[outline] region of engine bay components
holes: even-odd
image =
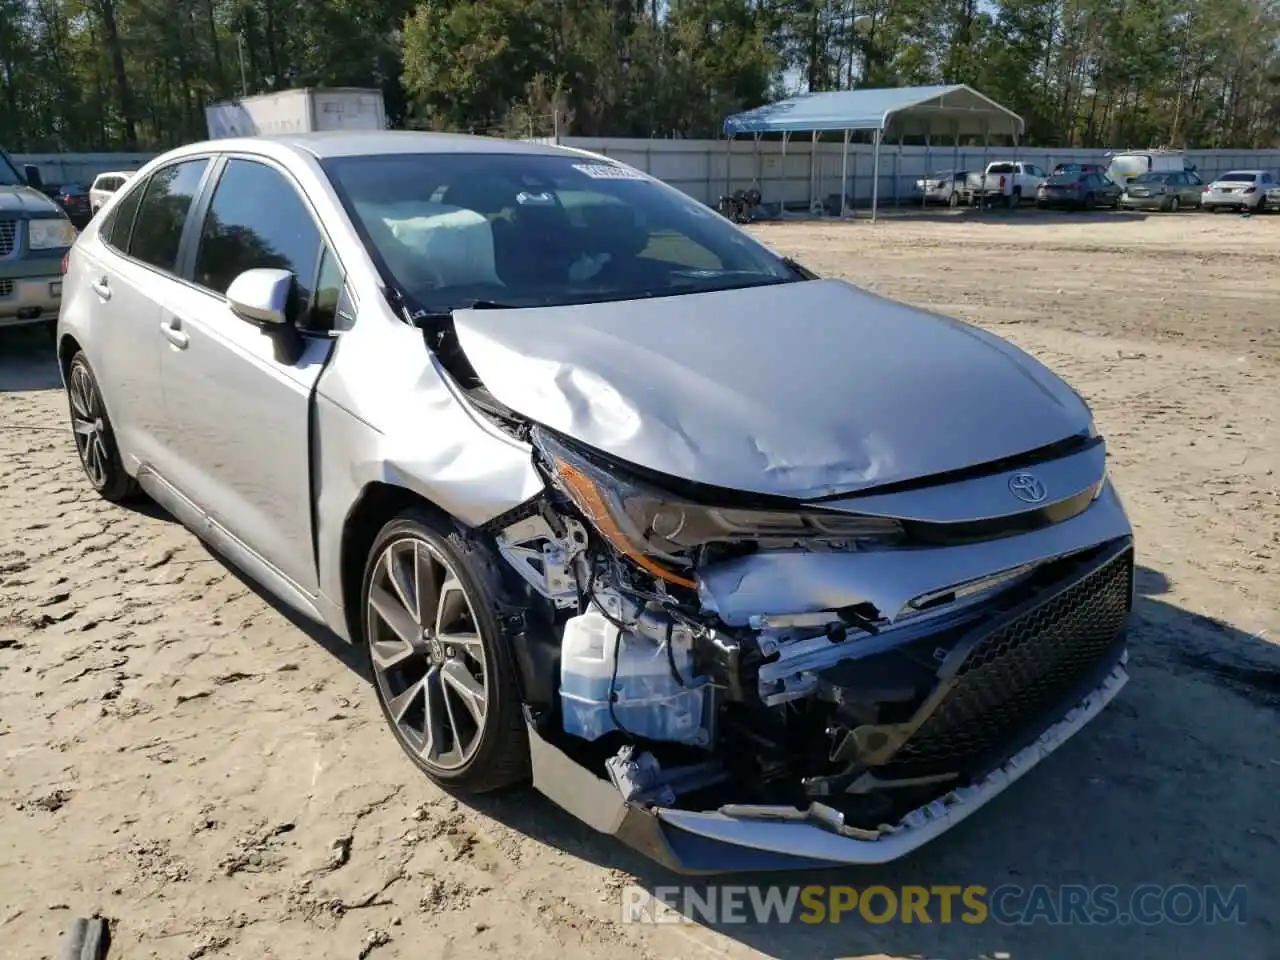
[[[566,621],[561,653],[561,698],[565,732],[592,741],[616,730],[635,737],[708,747],[712,740],[712,690],[706,676],[696,676],[693,667],[693,641],[688,628],[667,618],[664,625],[657,615],[640,616],[629,624],[623,619],[623,601],[608,595],[593,600],[587,611]]]

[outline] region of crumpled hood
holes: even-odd
[[[36,190],[26,186],[0,186],[0,213],[12,214],[41,215],[52,213],[60,213],[61,209],[53,200]]]
[[[454,316],[460,345],[489,392],[515,412],[610,455],[667,475],[731,489],[803,499],[854,491],[992,461],[1059,441],[1086,429],[1090,418],[1084,402],[1049,370],[1009,343],[969,325],[879,297],[838,279],[641,300],[527,309],[457,311]]]

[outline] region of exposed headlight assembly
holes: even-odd
[[[603,538],[643,569],[668,582],[692,588],[696,585],[686,574],[692,563],[687,551],[706,544],[779,538],[840,540],[863,545],[888,545],[902,540],[905,530],[897,520],[852,515],[831,511],[782,511],[712,507],[683,500],[606,467],[601,460],[577,452],[538,428],[532,438],[554,483],[578,508]]]
[[[36,219],[28,220],[28,245],[30,249],[57,249],[71,246],[76,241],[76,232],[69,220],[64,217]]]

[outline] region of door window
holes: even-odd
[[[101,235],[106,243],[122,253],[127,251],[134,219],[147,185],[145,180],[138,184],[120,200],[112,211],[108,220],[101,229]]]
[[[231,159],[221,175],[203,225],[195,265],[194,282],[222,295],[238,275],[253,268],[277,268],[291,271],[296,277],[297,302],[309,306],[316,283],[323,241],[311,213],[288,178],[270,166],[249,160]]]
[[[206,157],[195,160],[179,162],[155,172],[148,183],[134,225],[128,250],[131,256],[167,272],[175,272],[180,241],[190,208],[208,163]]]

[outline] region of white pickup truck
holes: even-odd
[[[972,173],[968,175],[965,186],[965,198],[970,205],[986,205],[999,198],[1010,208],[1016,207],[1025,200],[1034,200],[1039,183],[1049,177],[1044,169],[1033,163],[1014,161],[995,161],[988,164],[984,173]]]

